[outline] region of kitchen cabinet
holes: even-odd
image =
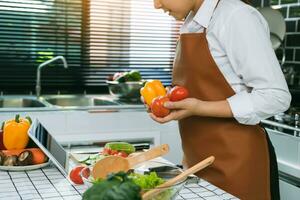
[[[300,188],[291,184],[288,183],[284,181],[280,181],[280,189],[281,199],[284,200],[299,200],[300,194]]]

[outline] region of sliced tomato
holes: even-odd
[[[90,168],[86,167],[81,170],[81,174],[84,178],[88,179],[88,176],[89,178],[91,171],[90,173]]]
[[[104,148],[102,152],[100,153],[103,155],[111,155],[111,149],[107,148]]]
[[[117,155],[125,158],[128,157],[128,154],[122,151],[117,154]]]
[[[100,153],[103,155],[112,155],[124,157],[128,157],[128,154],[127,153],[122,151],[114,150],[108,148],[104,148],[102,152]]]
[[[83,184],[83,181],[80,174],[81,170],[85,167],[83,166],[76,166],[78,167],[74,167],[71,171],[69,175],[71,181],[76,184]]]
[[[111,155],[118,155],[119,152],[116,150],[111,150],[110,156]]]

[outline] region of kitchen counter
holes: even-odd
[[[81,196],[87,188],[85,185],[72,185],[64,175],[54,166],[50,165],[50,166],[40,169],[29,171],[0,171],[0,200],[16,200],[20,199],[25,200],[41,199],[54,200],[72,200],[81,199]],[[203,179],[193,178],[188,182],[180,192],[176,200],[182,200],[189,199],[198,200],[236,200],[238,199],[204,180]]]

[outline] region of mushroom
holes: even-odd
[[[6,166],[17,166],[17,161],[18,157],[15,155],[10,155],[12,156],[7,156],[4,160],[3,165]]]
[[[23,166],[28,165],[32,165],[33,161],[33,155],[31,151],[27,150],[26,150],[22,152],[18,155],[18,165]]]

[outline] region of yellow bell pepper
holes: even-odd
[[[29,137],[27,132],[30,127],[31,123],[31,121],[29,117],[25,118],[20,118],[20,115],[16,115],[15,119],[10,119],[12,120],[5,121],[3,128],[3,143],[6,149],[10,150],[17,149],[25,149],[29,141]]]
[[[162,81],[157,80],[154,80],[147,82],[143,88],[141,88],[140,93],[147,105],[150,106],[152,102],[153,99],[159,96],[165,96],[166,94],[166,90],[161,82]]]

